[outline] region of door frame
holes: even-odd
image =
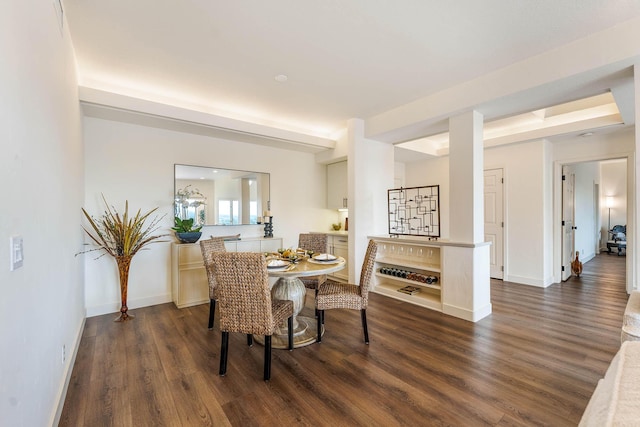
[[[503,280],[507,274],[507,267],[506,263],[507,259],[506,255],[507,251],[506,246],[507,239],[506,238],[507,223],[506,212],[506,202],[507,192],[505,191],[506,171],[504,167],[500,166],[496,167],[485,167],[483,170],[483,174],[488,171],[493,170],[500,170],[502,179],[500,190],[501,190],[501,204],[499,207],[502,219],[501,236],[501,258],[499,261],[502,268],[502,277],[495,279]]]
[[[627,225],[628,235],[626,262],[626,289],[628,293],[635,288],[637,270],[635,266],[636,248],[635,229],[636,231],[635,214],[637,207],[635,179],[636,170],[635,163],[635,153],[629,152],[616,155],[597,155],[569,160],[557,160],[553,161],[552,200],[553,210],[551,214],[553,239],[552,268],[552,283],[561,283],[562,253],[562,178],[562,165],[620,159],[627,159]]]
[[[572,277],[571,263],[575,253],[575,228],[576,230],[575,217],[576,198],[575,167],[576,163],[565,164],[562,165],[561,178],[561,225],[562,229],[561,236],[561,281],[565,281]],[[568,192],[564,190],[569,184],[571,196],[568,205],[566,196]],[[571,213],[565,211],[569,206],[571,210]],[[568,243],[571,249],[567,251]],[[570,215],[570,217],[565,217],[565,214]],[[572,228],[567,230],[567,226]],[[569,237],[570,242],[566,241]]]

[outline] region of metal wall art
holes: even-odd
[[[402,235],[423,236],[433,238],[440,238],[439,184],[429,186],[393,189],[388,189],[388,213],[389,235]]]

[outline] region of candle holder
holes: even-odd
[[[264,218],[264,237],[267,238],[272,238],[273,236],[273,216],[269,216]],[[267,220],[268,217],[268,222]]]

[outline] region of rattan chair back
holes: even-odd
[[[226,248],[224,244],[224,238],[218,237],[211,237],[213,238],[199,241],[204,264],[207,274],[209,289],[210,299],[216,299],[216,294],[215,296],[217,285],[214,270],[214,265],[212,257],[212,254],[216,252],[226,252]]]
[[[220,330],[230,332],[239,332],[247,334],[271,335],[275,326],[275,320],[272,311],[272,304],[267,269],[266,258],[260,253],[227,253],[217,252],[212,255],[215,266],[215,274],[218,286],[218,295],[220,318]]]
[[[374,268],[375,260],[377,252],[377,244],[374,240],[370,240],[366,252],[361,271],[360,280],[360,290],[361,296],[363,300],[363,306],[365,309],[368,305],[368,296],[371,286],[371,280]]]
[[[307,250],[311,250],[315,253],[322,253],[326,252],[327,248],[327,235],[322,233],[300,233],[299,238],[298,247]]]

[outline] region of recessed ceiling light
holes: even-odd
[[[286,82],[288,80],[288,76],[283,74],[280,74],[275,76],[275,80],[282,83]]]

